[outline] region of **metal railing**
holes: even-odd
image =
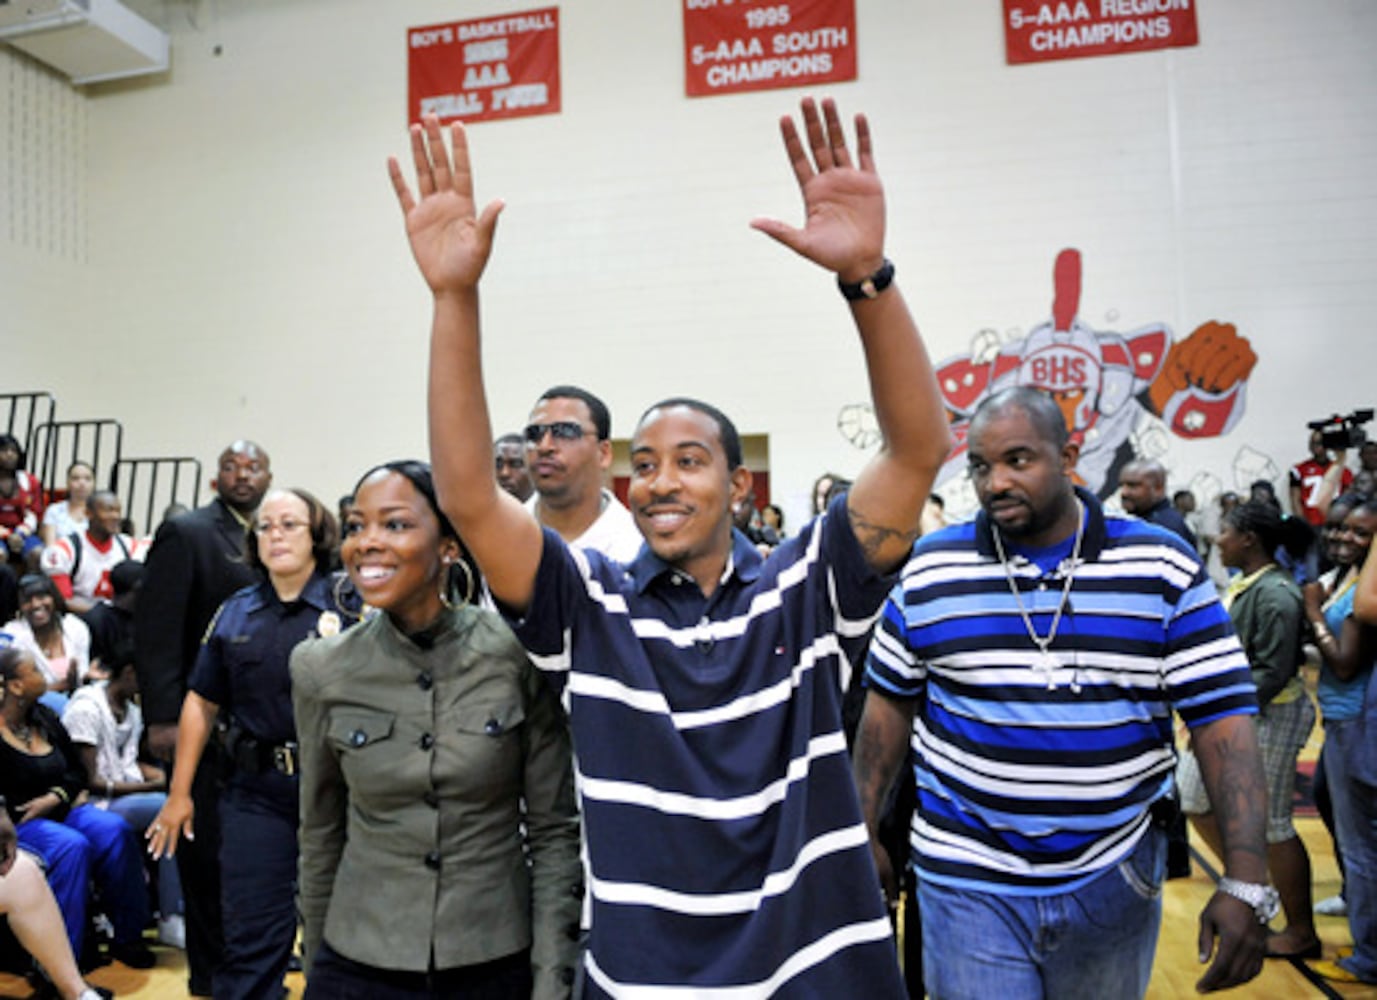
[[[161,457],[121,458],[111,472],[111,488],[120,496],[126,517],[133,519],[136,534],[152,535],[163,519],[163,514],[170,505],[176,503],[192,508],[198,507],[202,476],[201,460],[191,457]]]
[[[34,430],[41,423],[50,423],[55,419],[56,399],[47,391],[29,391],[0,394],[0,410],[6,431],[18,439],[31,460]],[[28,468],[37,475],[37,469],[30,464]]]
[[[66,471],[74,461],[83,461],[92,467],[96,484],[106,483],[109,489],[114,471],[121,458],[123,431],[120,421],[102,418],[96,419],[46,422],[35,426],[29,460],[30,467],[49,491],[66,490]]]

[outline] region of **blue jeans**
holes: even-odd
[[[44,858],[48,881],[62,913],[74,954],[81,955],[90,881],[93,877],[100,894],[103,908],[111,923],[117,944],[138,941],[148,918],[148,894],[143,871],[140,847],[130,826],[122,818],[88,804],[73,808],[62,823],[38,818],[17,826],[18,842],[22,847]]]
[[[1338,962],[1365,982],[1377,984],[1377,800],[1377,790],[1353,780],[1352,763],[1356,754],[1373,752],[1363,744],[1363,731],[1357,720],[1326,721],[1323,759],[1333,808],[1337,839],[1343,857],[1344,891],[1355,954]]]
[[[166,800],[166,794],[162,792],[146,792],[128,795],[106,801],[108,811],[124,818],[139,838],[143,837],[147,829],[159,812]],[[184,913],[180,878],[174,857],[164,857],[156,862],[158,878],[158,906],[160,917],[166,918]]]
[[[1017,895],[965,890],[944,886],[920,877],[919,900],[924,937],[923,954],[925,986],[931,1000],[1012,1000],[1143,997],[1150,978],[1161,917],[1160,893],[1166,865],[1166,834],[1154,825],[1129,855],[1074,891],[1042,895]]]

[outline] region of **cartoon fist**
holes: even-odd
[[[1165,416],[1174,395],[1194,390],[1213,396],[1226,393],[1246,380],[1256,363],[1257,357],[1247,339],[1238,334],[1233,324],[1210,321],[1202,324],[1187,337],[1171,345],[1160,371],[1148,389],[1148,396],[1155,414]]]

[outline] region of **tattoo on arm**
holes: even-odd
[[[879,811],[897,770],[896,763],[889,759],[892,755],[885,753],[878,740],[872,738],[869,731],[863,728],[858,734],[855,748],[854,773],[863,813],[867,826],[873,829],[879,818]]]
[[[890,790],[904,762],[912,727],[913,703],[889,701],[873,692],[868,693],[853,750],[853,773],[865,821],[873,835]]]
[[[1195,738],[1195,747],[1213,810],[1217,818],[1226,853],[1225,864],[1242,862],[1256,868],[1265,879],[1267,856],[1265,833],[1267,792],[1253,725],[1250,717],[1235,716],[1209,724]]]
[[[907,554],[921,533],[917,524],[904,531],[891,525],[877,523],[870,520],[852,504],[848,502],[847,509],[849,523],[868,563],[879,569],[893,569],[885,564],[907,559]],[[894,550],[887,553],[888,548]]]

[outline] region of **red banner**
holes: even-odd
[[[558,8],[553,7],[519,13],[408,29],[409,73],[408,122],[417,122],[422,114],[434,113],[444,122],[459,120],[471,122],[560,112]]]
[[[1076,0],[1072,2],[1041,2],[1037,0],[1004,0],[1006,56],[1009,65],[1198,45],[1198,33],[1194,0]]]
[[[856,79],[855,0],[684,0],[685,67],[686,93],[691,97],[780,88],[812,86],[821,83]]]

